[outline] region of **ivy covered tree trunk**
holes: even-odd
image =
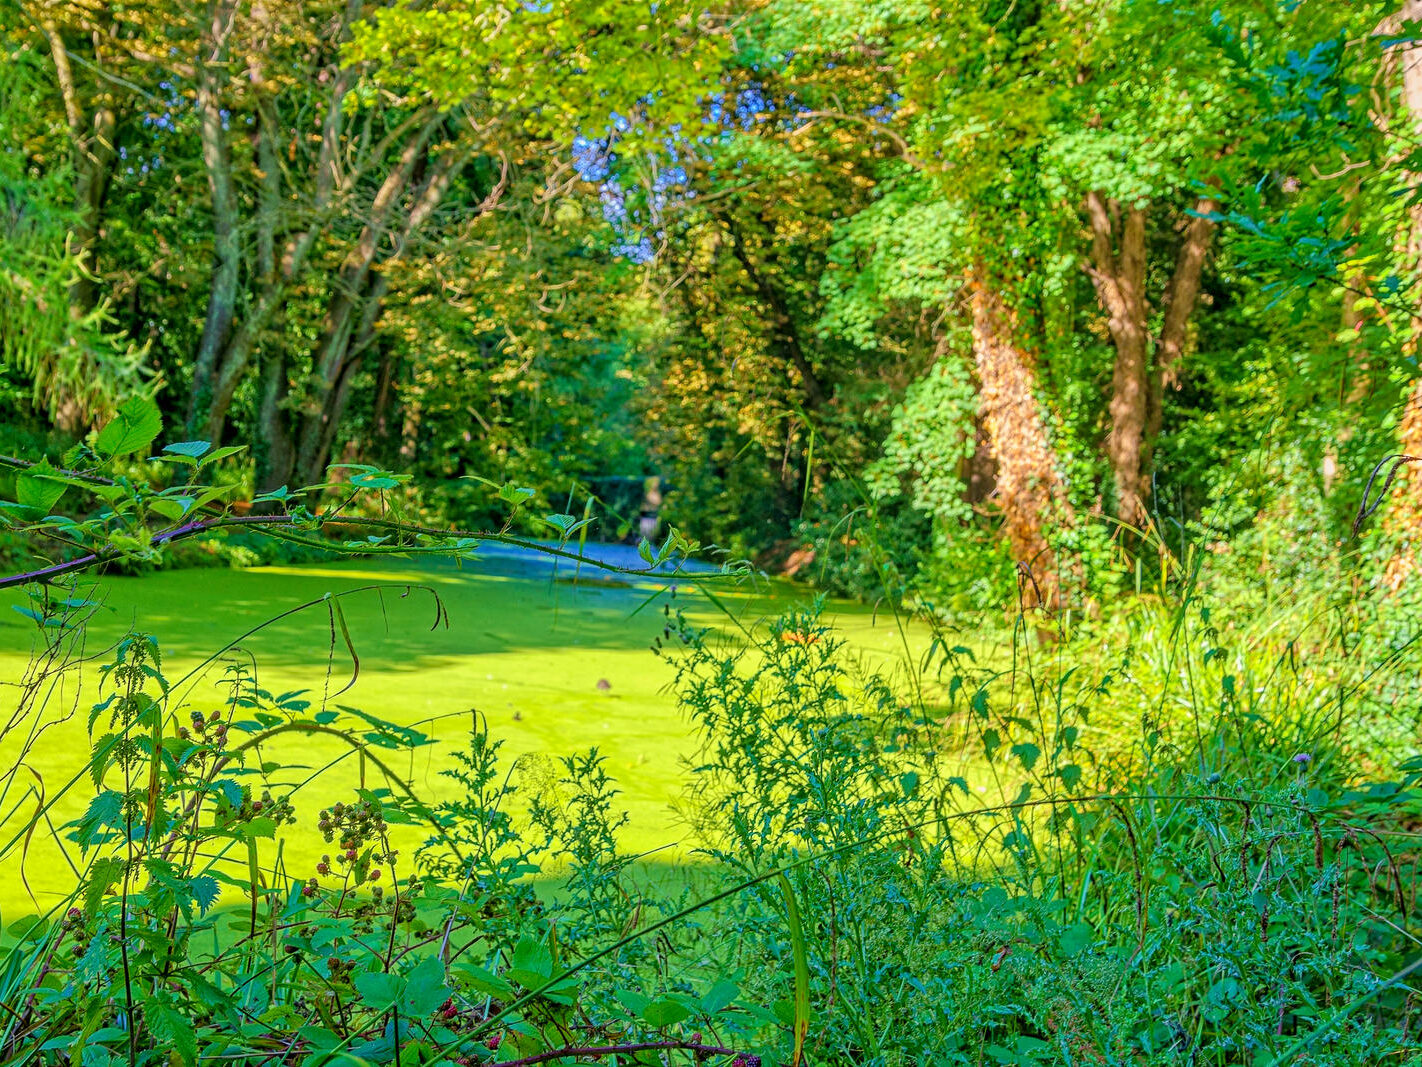
[[[1057,609],[1062,600],[1061,564],[1048,541],[1047,530],[1063,530],[1075,522],[1064,483],[1035,394],[1037,377],[1030,358],[1017,342],[1015,321],[996,288],[980,276],[969,281],[973,353],[980,386],[980,408],[984,430],[996,462],[996,497],[1004,517],[1004,530],[1014,559],[1022,573],[1024,606]]]

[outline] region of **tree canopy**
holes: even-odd
[[[334,462],[399,467],[427,485],[427,506],[472,523],[483,512],[471,479],[519,480],[566,504],[614,478],[663,477],[666,516],[709,542],[776,561],[810,545],[823,578],[863,593],[908,593],[949,606],[1012,600],[1091,608],[1148,569],[1178,569],[1192,552],[1230,547],[1243,562],[1285,513],[1331,547],[1347,536],[1371,468],[1394,452],[1422,452],[1416,355],[1421,97],[1414,4],[1226,0],[1207,9],[1155,0],[861,0],[408,5],[357,0],[161,0],[143,5],[23,0],[5,8],[0,177],[5,195],[0,343],[14,424],[80,438],[130,395],[150,393],[192,439],[245,445],[256,489],[321,482]],[[1400,587],[1422,530],[1422,482],[1404,469],[1366,543]]]

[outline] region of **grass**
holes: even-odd
[[[554,757],[598,746],[622,791],[619,801],[631,816],[621,846],[635,852],[654,852],[657,871],[684,861],[683,830],[670,805],[682,791],[691,732],[667,690],[672,671],[648,649],[663,627],[667,585],[533,576],[515,561],[496,559],[461,568],[450,562],[347,561],[318,565],[173,572],[104,580],[87,595],[103,603],[89,630],[87,650],[92,655],[136,625],[156,635],[164,652],[164,674],[175,681],[229,642],[283,611],[334,593],[379,583],[380,589],[342,599],[343,613],[360,662],[355,683],[334,700],[399,724],[421,726],[439,741],[396,767],[422,798],[437,799],[453,786],[440,774],[477,708],[511,760],[526,755]],[[268,626],[240,643],[263,688],[275,693],[304,689],[314,705],[351,681],[352,663],[339,637],[333,645],[329,611],[320,604]],[[49,797],[76,774],[88,749],[87,712],[95,700],[96,670],[87,669],[83,687],[56,690],[45,717],[60,719],[34,748],[21,789],[34,784]],[[717,627],[733,643],[739,627],[782,611],[804,593],[789,586],[716,587],[716,605],[681,582],[674,599],[694,624]],[[922,652],[930,638],[923,628],[899,630],[892,618],[849,602],[834,602],[827,613],[838,633],[869,662],[880,664]],[[317,809],[350,797],[352,772],[320,775],[294,795],[299,820],[281,852],[289,870],[303,874],[327,848],[313,829]],[[25,858],[25,877],[41,908],[73,889],[74,875],[57,845],[36,839]],[[37,632],[18,612],[6,611],[0,621],[0,678],[20,679]],[[179,711],[220,707],[221,663],[180,696]],[[338,745],[304,740],[279,754],[315,769],[351,756]],[[0,887],[0,918],[7,920],[36,908],[20,879],[10,878]],[[84,780],[54,808],[55,823],[79,816],[93,793]],[[10,765],[20,739],[0,738],[0,754]],[[425,588],[434,590],[448,613],[448,627],[436,626],[436,599]]]

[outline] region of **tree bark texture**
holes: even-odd
[[[1164,388],[1178,387],[1181,367],[1187,354],[1190,322],[1198,302],[1205,263],[1210,251],[1215,225],[1210,217],[1219,207],[1211,197],[1200,197],[1185,223],[1175,265],[1163,295],[1163,319],[1159,335],[1153,338],[1150,329],[1150,304],[1147,293],[1147,204],[1124,205],[1095,190],[1087,194],[1085,206],[1091,232],[1091,250],[1087,269],[1107,317],[1109,332],[1116,352],[1109,405],[1110,429],[1105,446],[1116,494],[1117,516],[1134,527],[1146,523],[1153,450],[1161,429]]]

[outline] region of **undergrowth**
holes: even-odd
[[[162,636],[135,630],[106,650],[90,646],[85,568],[158,554],[164,544],[231,519],[196,481],[206,446],[188,442],[189,480],[162,488],[49,465],[29,469],[10,525],[67,544],[65,560],[3,580],[28,590],[21,610],[36,626],[35,652],[22,678],[5,679],[17,755],[0,780],[0,857],[18,879],[41,841],[74,868],[72,894],[9,925],[0,964],[0,1060],[24,1065],[437,1065],[568,1063],[905,1065],[909,1064],[1350,1065],[1416,1060],[1415,933],[1419,783],[1411,644],[1390,639],[1386,619],[1328,612],[1245,625],[1184,593],[1043,641],[1044,620],[1020,618],[1001,650],[981,662],[945,628],[924,658],[888,669],[858,661],[813,606],[738,634],[693,630],[667,591],[657,652],[670,661],[670,688],[695,740],[681,810],[697,862],[674,887],[650,884],[619,844],[618,787],[595,748],[559,760],[507,759],[477,708],[446,786],[423,796],[398,769],[434,737],[350,707],[361,666],[341,605],[380,586],[325,596],[292,611],[329,633],[331,656],[307,693],[268,693],[238,640],[178,678],[164,664]],[[407,528],[377,507],[319,512],[288,495],[249,527],[335,551],[476,553],[470,539]],[[28,765],[56,721],[83,714],[91,737],[66,783],[45,783]],[[107,440],[114,455],[159,432],[135,413]],[[77,520],[49,514],[72,487],[108,502]],[[675,536],[643,549],[650,570],[691,546]],[[320,858],[309,870],[287,862],[287,844],[318,839]],[[380,496],[399,482],[371,470],[351,490]],[[346,753],[319,767],[306,762],[318,739]],[[311,810],[307,786],[345,799]],[[83,815],[62,823],[56,813],[82,794]],[[567,543],[578,520],[548,517]],[[500,488],[512,508],[527,499],[517,487]]]

